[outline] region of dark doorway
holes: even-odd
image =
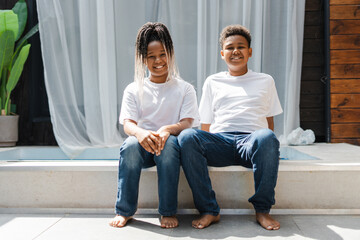
[[[12,94],[12,103],[16,104],[16,113],[20,116],[19,123],[19,140],[17,145],[57,145],[53,132],[50,116],[47,96],[45,87],[42,57],[39,34],[38,32],[28,40],[31,45],[30,53],[19,82]],[[25,33],[38,23],[38,19],[36,7],[36,0],[27,0],[28,10],[28,20]],[[12,9],[17,0],[0,0],[0,9]]]

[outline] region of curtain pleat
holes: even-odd
[[[200,100],[202,87],[207,76],[214,73],[227,70],[226,65],[220,56],[219,35],[222,29],[229,24],[241,24],[249,28],[252,34],[253,55],[248,63],[250,69],[272,75],[275,80],[278,94],[284,110],[283,114],[275,117],[275,132],[277,136],[287,136],[291,131],[299,126],[299,105],[305,2],[305,0],[196,0],[134,0],[130,1],[124,0],[37,0],[41,44],[44,64],[46,90],[48,94],[50,111],[55,136],[59,145],[68,156],[73,158],[87,148],[94,147],[119,147],[126,137],[118,123],[123,90],[134,78],[134,47],[137,30],[148,21],[159,21],[168,26],[173,39],[176,57],[182,78],[194,86]]]

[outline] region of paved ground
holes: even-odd
[[[26,240],[30,239],[43,240],[115,240],[122,239],[133,240],[152,239],[156,240],[169,239],[174,239],[178,240],[183,239],[322,239],[326,240],[349,239],[353,240],[360,239],[360,215],[284,215],[274,216],[281,222],[281,229],[278,231],[267,231],[261,228],[254,220],[254,216],[242,215],[223,215],[220,222],[204,230],[198,230],[191,227],[191,220],[196,216],[192,215],[179,215],[180,226],[175,229],[161,229],[159,226],[159,220],[157,215],[138,215],[125,228],[119,229],[108,226],[108,222],[113,215],[60,214],[0,214],[0,240]]]

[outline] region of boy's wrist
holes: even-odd
[[[167,132],[171,134],[171,130],[170,130],[169,126],[164,126],[160,128],[157,132],[159,133],[163,132]]]

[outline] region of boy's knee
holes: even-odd
[[[164,149],[167,147],[170,148],[178,148],[178,140],[176,136],[170,135],[167,140],[165,144]]]
[[[279,147],[279,142],[276,136],[272,130],[265,128],[263,129],[258,130],[254,133],[256,134],[256,138],[259,143],[259,144],[264,145],[262,144],[268,145],[272,145],[275,147]]]
[[[194,139],[195,135],[196,137],[197,132],[196,130],[189,128],[184,130],[179,134],[179,135],[177,139],[180,147],[184,147],[185,145],[193,143]]]
[[[255,135],[252,147],[252,151],[255,152],[262,152],[266,154],[268,156],[272,156],[279,155],[279,148],[280,144],[274,133],[274,132],[269,129],[262,129],[254,132]]]

